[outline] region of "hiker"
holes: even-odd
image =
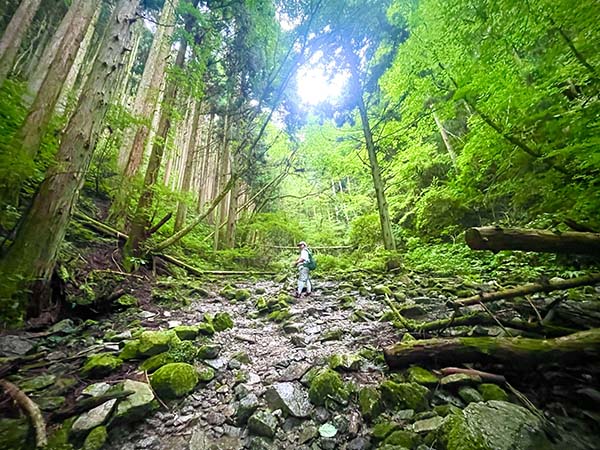
[[[296,295],[297,298],[301,297],[302,292],[305,286],[307,291],[306,296],[310,296],[312,291],[312,285],[310,279],[310,268],[308,267],[311,260],[310,251],[307,246],[306,242],[302,241],[297,245],[300,249],[300,255],[295,262],[294,265],[299,268],[299,274],[297,290]]]

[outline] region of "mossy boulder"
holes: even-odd
[[[442,450],[550,450],[555,448],[548,440],[543,430],[541,420],[532,413],[523,407],[506,402],[492,400],[484,403],[471,403],[464,410],[450,414],[437,434],[438,443]]]
[[[234,300],[236,296],[236,290],[231,286],[225,286],[220,292],[219,294],[223,297],[229,300]]]
[[[124,307],[128,307],[137,306],[138,302],[137,298],[129,294],[125,294],[117,299],[116,303],[121,306]]]
[[[248,289],[236,289],[234,292],[234,296],[235,300],[240,301],[244,301],[250,298],[252,294],[251,293]]]
[[[226,312],[222,312],[216,314],[213,319],[212,323],[215,331],[220,332],[230,328],[233,328],[234,324],[233,320],[230,315]]]
[[[123,364],[123,360],[109,353],[101,353],[99,354],[91,355],[87,358],[85,363],[81,370],[82,375],[86,377],[101,377],[109,374]]]
[[[200,366],[202,367],[197,367],[198,379],[201,382],[208,382],[215,378],[216,373],[214,369],[210,367],[206,366]]]
[[[360,355],[344,354],[333,354],[328,359],[328,364],[331,369],[341,371],[359,371],[363,359]]]
[[[52,374],[45,374],[37,377],[24,380],[18,382],[18,386],[23,392],[28,393],[35,391],[41,390],[53,384],[56,380],[56,376]]]
[[[439,380],[433,373],[428,370],[418,366],[411,366],[407,371],[407,378],[409,381],[424,385],[433,385],[437,384]]]
[[[378,416],[383,410],[383,404],[380,391],[373,387],[363,387],[359,392],[358,397],[360,409],[362,416],[367,420],[372,420]]]
[[[279,309],[281,310],[277,310],[270,312],[267,318],[275,322],[282,322],[287,319],[291,317],[291,315],[288,309]]]
[[[383,445],[390,445],[404,447],[408,449],[413,449],[419,444],[420,440],[418,434],[411,431],[405,430],[395,430],[383,440]]]
[[[165,352],[151,357],[146,360],[139,366],[140,370],[145,371],[151,373],[163,366],[170,363],[177,362],[173,358],[168,352]]]
[[[197,326],[184,325],[180,325],[172,329],[180,340],[193,340],[198,336],[199,331]]]
[[[277,429],[278,423],[276,418],[268,411],[256,411],[248,420],[248,428],[250,433],[261,436],[272,437],[274,436]]]
[[[479,392],[479,391],[472,387],[466,386],[462,386],[458,391],[459,396],[464,402],[468,404],[474,402],[480,402],[484,401],[483,396]]]
[[[211,359],[216,359],[219,355],[221,350],[221,346],[214,344],[207,344],[203,345],[198,349],[197,358],[202,360]]]
[[[391,297],[392,295],[393,297],[393,293],[391,288],[382,284],[380,284],[373,287],[373,291],[375,295],[379,296],[383,296],[387,295]]]
[[[104,445],[107,439],[108,434],[106,427],[100,426],[93,429],[87,436],[83,445],[82,450],[100,450]]]
[[[399,383],[389,380],[385,380],[380,386],[381,393],[385,404],[393,408],[404,409],[412,409],[416,411],[422,411],[428,407],[428,402],[427,397],[429,393],[429,389],[416,383]]]
[[[326,404],[327,400],[331,399],[339,403],[343,403],[347,402],[349,395],[349,391],[338,373],[328,368],[327,368],[320,371],[312,380],[309,390],[309,398],[312,403],[319,406]]]
[[[140,343],[139,339],[134,339],[136,340],[127,341],[124,346],[121,350],[119,357],[123,360],[127,360],[136,359],[142,356],[139,349]]]
[[[400,429],[401,425],[396,422],[390,422],[386,421],[384,422],[380,422],[374,425],[371,434],[373,438],[376,442],[378,441],[382,441],[393,432]]]
[[[200,323],[196,326],[196,327],[200,335],[209,336],[210,336],[214,335],[215,331],[215,329],[212,323],[204,322]]]
[[[479,392],[482,396],[485,401],[491,400],[508,401],[508,395],[505,390],[498,386],[494,384],[488,383],[482,383],[477,388]]]
[[[154,373],[150,379],[152,387],[160,397],[169,398],[173,398],[180,397],[192,391],[198,382],[199,377],[195,367],[186,363],[172,363],[163,366]]]
[[[181,342],[181,340],[173,330],[169,330],[167,331],[144,331],[139,338],[139,353],[145,356],[151,356],[168,351],[170,346]]]

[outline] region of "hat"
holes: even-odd
[[[301,241],[296,245],[298,246],[303,246],[301,245],[306,246],[307,246],[306,242],[302,241]]]

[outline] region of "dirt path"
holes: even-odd
[[[269,320],[263,315],[257,317],[255,302],[259,296],[272,297],[281,294],[281,286],[271,281],[262,281],[255,284],[239,283],[235,287],[249,289],[253,294],[251,298],[243,301],[231,301],[213,292],[208,298],[194,299],[189,307],[179,310],[165,310],[152,319],[155,325],[166,327],[169,321],[178,321],[185,325],[199,323],[205,313],[229,312],[234,321],[234,328],[214,335],[211,342],[221,346],[219,357],[208,362],[217,372],[216,378],[178,404],[170,404],[170,411],[161,410],[141,423],[137,423],[129,436],[111,436],[110,449],[201,449],[282,448],[307,449],[312,437],[306,435],[324,422],[331,420],[349,428],[346,432],[348,442],[360,435],[362,430],[360,415],[355,411],[340,411],[340,417],[334,417],[324,408],[314,408],[310,418],[303,420],[279,415],[279,427],[273,442],[249,435],[247,428],[236,423],[236,413],[240,399],[252,392],[264,404],[263,393],[276,382],[298,382],[310,368],[325,366],[328,357],[334,354],[355,354],[366,348],[377,349],[396,340],[400,337],[389,323],[374,320],[359,322],[351,320],[354,310],[360,310],[373,317],[381,316],[384,308],[378,300],[361,296],[349,288],[343,293],[333,282],[323,282],[312,296],[295,300],[290,305],[291,317],[282,324]],[[378,383],[382,377],[382,368],[365,360],[359,371],[345,373],[344,378],[360,385]],[[354,297],[352,308],[343,309],[342,295]]]

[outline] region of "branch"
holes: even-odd
[[[36,447],[39,448],[45,447],[47,443],[46,426],[43,417],[39,408],[28,396],[15,385],[8,381],[4,380],[0,380],[0,386],[2,386],[6,392],[30,417],[36,434]]]

